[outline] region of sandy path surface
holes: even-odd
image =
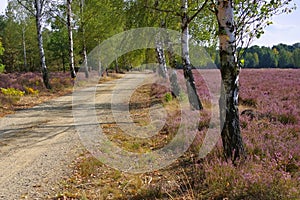
[[[18,112],[0,119],[0,198],[5,200],[25,198],[32,199],[42,199],[47,198],[51,195],[51,191],[56,184],[66,175],[70,172],[69,166],[81,148],[80,143],[73,124],[72,109],[72,95],[70,94],[29,109]]]
[[[64,177],[71,173],[71,168],[69,167],[72,162],[84,148],[76,132],[72,110],[72,93],[50,101],[26,110],[20,111],[16,113],[0,119],[0,199],[8,200],[15,199],[48,199],[54,195],[57,187]],[[97,85],[96,103],[110,107],[110,96],[118,80]],[[140,78],[141,74],[127,74],[123,79],[128,82],[128,79]],[[134,85],[136,81],[131,81],[130,84]]]

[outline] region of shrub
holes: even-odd
[[[278,121],[283,124],[285,125],[290,124],[295,124],[297,123],[297,119],[294,115],[290,114],[279,114],[277,117]]]
[[[1,88],[1,93],[5,95],[6,96],[8,96],[8,100],[9,98],[8,102],[14,103],[20,100],[20,97],[24,96],[25,92],[19,90],[14,88],[10,88],[4,89],[6,88]]]
[[[172,101],[172,94],[169,92],[165,94],[164,99],[167,103],[168,102]]]
[[[25,92],[19,90],[14,88],[10,88],[4,89],[6,88],[1,88],[1,91],[4,95],[9,96],[15,96],[19,97],[24,96]]]
[[[0,73],[3,73],[5,69],[5,66],[1,64],[0,65]]]
[[[34,89],[29,87],[25,87],[26,94],[37,95],[39,94],[39,90],[34,90]]]
[[[257,107],[257,103],[256,99],[250,98],[244,98],[244,99],[240,97],[239,100],[242,105],[256,108]]]

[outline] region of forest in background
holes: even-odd
[[[281,44],[275,45],[271,48],[262,46],[263,47],[256,46],[252,46],[246,50],[245,51],[243,56],[244,62],[244,67],[247,68],[300,68],[300,43],[296,43],[292,45]]]
[[[72,17],[73,17],[72,23],[74,39],[74,54],[75,66],[82,65],[84,58],[84,49],[89,53],[99,44],[114,35],[124,31],[139,27],[156,26],[161,26],[162,21],[164,21],[164,27],[179,31],[180,29],[180,20],[178,16],[172,17],[170,13],[158,12],[158,10],[146,8],[148,4],[153,7],[152,1],[134,1],[108,0],[106,1],[85,1],[84,6],[78,1],[73,1],[72,5],[73,11]],[[27,10],[15,0],[10,0],[7,7],[5,15],[0,16],[0,72],[17,72],[40,71],[40,62],[35,17]],[[66,7],[64,2],[56,1],[44,8],[43,19],[44,28],[43,32],[45,55],[48,68],[51,71],[68,71],[69,67],[68,48],[69,48],[68,33],[68,28],[66,24]],[[293,45],[279,44],[272,47],[273,48],[253,46],[243,52],[242,61],[243,68],[300,68],[300,44],[296,43]],[[199,45],[205,46],[211,57],[213,62],[218,66],[220,65],[219,56],[217,49],[216,21],[212,15],[207,15],[208,10],[203,10],[190,25],[190,33],[194,41]],[[117,59],[118,60],[109,67],[121,66],[119,67],[138,66],[145,63],[156,62],[156,51],[147,49],[149,50],[141,50],[129,53]],[[199,67],[211,68],[211,62]],[[160,5],[160,9],[167,8],[168,4],[164,5]],[[194,5],[190,5],[191,9]]]

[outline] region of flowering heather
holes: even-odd
[[[219,151],[222,147],[220,142],[213,152],[206,159],[204,166],[206,177],[205,182],[208,190],[205,198],[215,198],[246,199],[298,199],[300,196],[300,135],[300,70],[287,70],[273,69],[251,70],[246,69],[241,71],[240,78],[240,98],[241,128],[247,154],[247,160],[242,164],[237,167],[235,167],[222,161]],[[204,88],[202,79],[195,75],[199,96]],[[210,75],[213,75],[211,70]]]
[[[240,78],[240,94],[239,101],[241,129],[247,153],[247,159],[236,166],[227,163],[223,160],[221,139],[217,144],[213,151],[206,157],[200,165],[204,171],[204,176],[202,185],[198,191],[194,191],[199,199],[225,199],[223,198],[235,199],[300,199],[300,192],[300,101],[300,70],[296,70],[288,69],[284,70],[278,69],[270,69],[252,70],[246,69],[241,71]],[[192,151],[197,150],[202,143],[204,135],[207,131],[210,118],[211,98],[203,77],[213,80],[221,74],[216,70],[201,70],[200,73],[194,71],[194,75],[197,91],[204,106],[204,110],[200,112],[199,135],[196,137]],[[184,80],[182,71],[178,71],[178,80],[183,87],[184,85]],[[203,171],[199,175],[203,176]]]
[[[26,91],[26,87],[29,88],[40,91],[47,91],[47,90],[44,86],[42,79],[41,74],[37,72],[30,72],[26,73],[18,73],[0,74],[0,88],[14,88],[22,91]],[[52,86],[54,91],[61,88],[62,87],[67,87],[72,86],[72,79],[71,79],[69,74],[67,73],[53,72],[54,73],[50,73],[50,82]]]
[[[0,74],[0,88],[7,89],[10,91],[17,91],[24,92],[28,97],[33,96],[38,98],[42,96],[50,96],[52,92],[56,94],[58,93],[62,94],[66,90],[62,90],[68,88],[73,85],[73,81],[68,73],[62,73],[58,72],[50,73],[50,81],[52,88],[50,91],[45,88],[42,79],[41,74],[36,72],[29,72],[27,73],[18,73]],[[22,96],[14,96],[6,94],[0,91],[0,112],[1,110],[0,116],[15,109],[15,106],[20,103],[20,105],[26,105],[34,103],[35,101],[39,102],[41,101],[34,100],[20,101]],[[59,92],[62,91],[62,93]]]

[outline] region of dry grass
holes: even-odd
[[[125,76],[123,75],[125,74],[121,74],[111,73],[107,76],[100,77],[102,78],[99,80],[99,84],[103,83],[117,79],[119,79]]]

